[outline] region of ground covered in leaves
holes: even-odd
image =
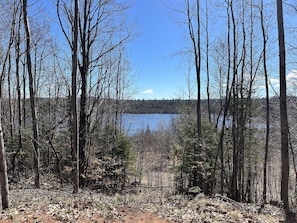
[[[11,208],[2,212],[0,216],[0,222],[6,223],[29,222],[39,223],[44,222],[48,223],[65,222],[99,222],[118,223],[122,222],[141,223],[159,223],[180,222],[184,223],[197,222],[211,223],[216,222],[245,222],[250,223],[265,222],[269,223],[278,222],[284,222],[284,216],[281,209],[267,204],[259,213],[260,207],[256,205],[239,203],[221,196],[217,196],[210,198],[199,195],[191,200],[182,196],[176,195],[171,195],[159,189],[138,188],[137,193],[120,195],[109,196],[98,193],[94,191],[85,190],[76,195],[71,193],[71,187],[58,189],[43,187],[43,189],[34,189],[29,187],[27,188],[15,188],[11,190]]]

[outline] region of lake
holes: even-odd
[[[148,126],[151,131],[155,131],[161,128],[166,129],[170,127],[172,120],[177,118],[179,114],[123,114],[122,120],[123,126],[125,130],[130,136],[142,130],[146,130]]]

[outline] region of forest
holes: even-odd
[[[128,44],[137,39],[137,26],[129,12],[134,2],[114,0],[60,0],[42,1],[20,0],[1,0],[0,5],[0,159],[1,205],[4,210],[0,222],[29,222],[40,217],[40,212],[55,218],[56,222],[85,222],[97,216],[99,222],[122,222],[128,214],[139,213],[158,214],[160,222],[225,222],[227,218],[232,222],[296,222],[295,212],[297,205],[297,161],[296,108],[297,104],[296,29],[297,3],[292,0],[246,0],[164,1],[164,9],[178,26],[182,26],[187,40],[177,48],[182,63],[189,67],[181,99],[148,100],[134,99],[133,72],[129,59]],[[148,113],[179,114],[167,130],[161,126],[156,130],[144,129],[131,136],[126,133],[122,125],[122,116],[126,113]],[[40,210],[29,215],[29,210]],[[42,206],[36,206],[39,202],[44,202]]]

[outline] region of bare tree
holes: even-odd
[[[18,139],[18,149],[14,154],[12,158],[12,165],[13,175],[15,172],[15,162],[16,158],[21,150],[23,146],[22,139],[22,134],[21,130],[22,126],[22,120],[21,99],[21,88],[20,69],[21,51],[20,46],[21,48],[21,32],[20,34],[21,26],[21,22],[22,10],[18,8],[20,8],[20,4],[15,4],[15,10],[17,10],[18,9],[19,13],[17,22],[16,27],[15,49],[15,67],[16,81],[17,101],[17,107],[18,131],[17,135]]]
[[[5,148],[3,136],[2,123],[2,94],[0,91],[0,177],[1,191],[2,209],[5,209],[9,208],[9,188],[8,183],[7,166],[6,161]],[[2,89],[3,83],[3,75],[1,75],[0,85],[0,89]]]
[[[60,7],[61,1],[57,0],[57,13],[61,29],[68,43],[71,50],[72,57],[71,62],[72,60],[71,73],[71,113],[71,144],[72,166],[72,173],[73,193],[78,193],[79,185],[79,154],[78,139],[79,141],[78,132],[78,123],[77,100],[77,82],[78,60],[78,49],[79,27],[79,0],[74,0],[74,4],[72,9],[67,10],[66,15],[71,25],[71,36],[69,37],[64,27],[61,16]],[[62,0],[64,10],[66,6]]]
[[[39,173],[40,163],[40,154],[38,140],[38,127],[36,109],[35,102],[34,81],[32,65],[31,58],[31,36],[30,32],[29,21],[27,13],[27,0],[23,0],[23,4],[22,6],[23,12],[24,24],[26,39],[26,60],[27,68],[29,79],[29,83],[30,103],[31,107],[32,125],[33,136],[34,154],[34,162],[35,180],[35,184],[36,188],[40,188],[40,178]]]
[[[120,63],[117,63],[117,59],[113,60],[114,57],[111,53],[124,44],[130,37],[130,31],[123,32],[122,28],[116,24],[112,24],[119,27],[117,31],[111,24],[105,23],[108,21],[112,23],[112,19],[114,15],[119,15],[127,9],[127,6],[121,5],[114,1],[96,2],[88,0],[84,0],[82,4],[82,8],[79,21],[79,37],[80,41],[79,49],[80,47],[79,56],[79,69],[81,81],[80,109],[79,118],[79,150],[80,166],[81,186],[84,186],[84,177],[88,163],[86,155],[86,152],[88,140],[88,134],[87,130],[89,127],[90,118],[91,114],[88,108],[87,99],[92,95],[88,95],[88,87],[89,83],[88,78],[91,78],[94,69],[102,65],[104,56],[112,59],[110,62],[112,67],[120,66]],[[109,28],[108,35],[104,33],[105,28],[102,27],[105,25]],[[98,53],[94,55],[94,49],[99,49]],[[116,74],[119,67],[114,69]],[[122,33],[118,37],[117,33]],[[101,44],[97,44],[100,39]],[[118,60],[122,60],[121,56]],[[120,90],[116,88],[115,91]],[[115,93],[119,95],[119,92]],[[115,78],[117,81],[117,76]]]
[[[0,100],[0,175],[1,189],[2,207],[4,209],[9,208],[9,190],[8,181],[7,168],[5,151],[5,147],[4,143],[2,126],[1,119],[2,110],[1,107],[1,101],[3,100]]]
[[[281,154],[282,168],[281,191],[281,198],[283,202],[285,211],[288,211],[289,209],[288,185],[289,179],[289,164],[288,141],[288,136],[289,130],[288,123],[287,110],[286,77],[286,61],[285,38],[284,30],[283,11],[283,5],[282,0],[277,0],[277,17],[278,31],[279,53],[279,66],[280,88],[280,110],[281,132]]]
[[[73,30],[72,37],[72,46],[71,44],[72,52],[72,85],[71,83],[72,88],[71,92],[72,92],[71,102],[72,120],[72,138],[71,142],[72,154],[72,158],[73,166],[72,173],[74,189],[73,191],[74,193],[78,193],[79,183],[79,155],[78,140],[77,113],[77,76],[78,54],[78,31],[79,9],[79,0],[75,0],[74,5],[74,14],[72,32]]]
[[[3,59],[2,64],[1,62],[2,67],[0,75],[0,181],[1,193],[2,209],[6,209],[9,208],[10,204],[9,195],[9,190],[8,179],[7,170],[6,155],[4,141],[2,125],[2,115],[3,113],[2,108],[3,86],[6,65],[11,52],[10,53],[14,40],[14,25],[16,14],[14,10],[13,14],[11,27],[9,37],[9,43]]]
[[[211,123],[211,115],[210,98],[210,73],[209,64],[210,66],[209,57],[209,44],[210,46],[209,40],[210,42],[209,37],[209,1],[207,0],[205,0],[205,12],[206,10],[205,17],[205,23],[206,41],[206,66],[207,84],[206,91],[207,93],[208,117],[209,122]]]
[[[192,50],[194,55],[194,61],[196,78],[197,86],[197,108],[196,112],[197,122],[197,130],[198,144],[196,150],[196,155],[201,155],[202,151],[202,145],[201,147],[202,139],[202,130],[201,99],[201,44],[201,32],[200,9],[200,2],[201,1],[197,0],[194,5],[195,10],[196,22],[193,21],[192,7],[190,1],[186,0],[185,3],[186,10],[187,22],[188,31],[192,46]],[[204,185],[203,180],[203,173],[202,166],[196,166],[194,172],[194,180],[193,178],[194,186],[199,186],[203,190]]]
[[[78,132],[79,136],[78,140],[79,152],[79,160],[80,186],[84,187],[84,181],[88,164],[88,159],[87,155],[90,148],[90,137],[91,125],[94,119],[93,113],[98,112],[103,99],[103,94],[107,92],[107,97],[110,97],[109,91],[111,85],[117,77],[113,74],[118,72],[116,66],[121,65],[117,61],[118,57],[114,54],[115,50],[122,46],[130,39],[131,35],[130,29],[125,29],[125,24],[118,18],[125,14],[125,12],[128,7],[127,5],[114,1],[102,1],[82,0],[80,3],[78,28],[78,63],[80,83],[78,90],[80,94]],[[62,20],[62,15],[61,10],[66,16],[66,21],[71,24],[73,23],[73,17],[68,13],[72,11],[68,5],[63,0],[63,7],[58,0],[58,15],[61,26],[64,33],[70,43],[70,39],[67,35],[66,27]],[[109,109],[109,112],[114,112],[114,110]]]
[[[266,60],[267,54],[267,49],[266,51],[267,45],[267,37],[266,30],[264,22],[264,17],[263,12],[264,8],[264,4],[263,0],[261,0],[260,7],[259,6],[260,13],[261,27],[262,31],[263,45],[263,66],[265,79],[265,83],[266,103],[266,127],[265,148],[264,162],[263,169],[263,203],[267,203],[267,173],[268,157],[269,147],[270,127],[270,110],[269,89],[269,83],[267,67],[267,58]]]

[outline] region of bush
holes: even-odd
[[[176,187],[177,193],[189,193],[191,188],[200,188],[202,192],[208,194],[209,192],[211,177],[211,173],[215,157],[215,152],[217,147],[218,137],[217,131],[206,121],[202,120],[202,141],[198,142],[197,129],[197,124],[196,117],[192,112],[187,112],[182,114],[178,122],[178,144],[176,147],[176,154],[178,158],[179,162],[176,169]]]
[[[124,188],[128,181],[129,175],[131,172],[131,168],[133,164],[135,159],[129,138],[117,129],[115,129],[107,125],[104,130],[102,135],[96,140],[96,145],[97,143],[95,154],[90,160],[90,166],[86,176],[89,183],[94,188],[99,189],[103,192],[109,194],[113,194],[117,192],[121,192]]]

